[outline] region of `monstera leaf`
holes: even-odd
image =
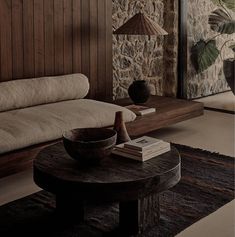
[[[210,25],[212,30],[223,34],[231,34],[235,33],[235,21],[231,19],[231,18],[225,11],[221,9],[217,9],[211,13],[209,17],[209,21],[208,21]]]
[[[212,2],[219,6],[221,6],[221,3],[224,7],[225,6],[229,9],[235,12],[235,7],[234,0],[211,0]]]
[[[216,60],[219,54],[219,51],[216,46],[215,40],[211,40],[207,42],[203,40],[200,40],[197,44],[192,47],[191,55],[191,59],[194,66],[197,72],[200,73],[204,71],[210,67]]]

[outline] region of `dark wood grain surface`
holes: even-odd
[[[112,14],[111,16],[112,1],[107,0],[25,0],[0,0],[0,26],[1,30],[0,39],[0,82],[19,79],[55,75],[60,75],[81,72],[85,74],[90,80],[91,86],[89,97],[103,100],[108,98],[112,98]]]
[[[149,100],[144,104],[144,106],[156,108],[156,112],[146,115],[137,117],[136,120],[126,124],[129,135],[133,137],[137,137],[161,128],[180,122],[202,115],[204,111],[203,103],[173,98],[169,97],[155,96],[151,96]],[[124,106],[134,103],[128,98],[127,99],[123,99],[115,101],[115,103]]]
[[[34,161],[34,180],[41,188],[55,193],[63,191],[75,193],[86,199],[115,200],[131,200],[143,197],[153,192],[160,192],[173,186],[180,180],[180,156],[176,149],[173,146],[171,151],[142,163],[128,159],[115,156],[111,156],[102,161],[100,165],[94,166],[82,166],[70,157],[65,151],[62,143],[59,143],[42,150]]]
[[[57,143],[59,140],[54,140],[56,141],[47,142],[31,146],[30,147],[17,150],[3,154],[0,155],[0,178],[14,174],[19,172],[24,171],[27,169],[32,168],[33,160],[42,149],[53,144]]]
[[[181,177],[181,159],[177,149],[172,146],[170,151],[161,155],[144,162],[137,161],[112,155],[103,159],[99,165],[91,166],[85,166],[70,158],[65,151],[62,143],[58,143],[42,150],[34,161],[34,181],[40,187],[56,195],[56,210],[59,217],[66,221],[79,222],[84,220],[85,212],[85,206],[87,202],[92,202],[97,204],[109,202],[119,202],[119,215],[120,231],[126,235],[135,235],[143,233],[147,230],[159,224],[160,213],[159,210],[159,193],[172,187],[178,183]]]

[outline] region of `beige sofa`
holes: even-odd
[[[63,76],[19,80],[0,83],[0,164],[2,157],[30,147],[54,141],[61,138],[64,131],[76,128],[93,127],[107,127],[113,125],[116,111],[123,111],[125,122],[133,121],[137,116],[128,109],[115,105],[85,98],[89,90],[89,85],[88,78],[81,74],[72,74]]]

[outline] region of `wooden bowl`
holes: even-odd
[[[80,129],[76,129],[63,133],[63,141],[65,149],[70,156],[81,163],[86,164],[96,164],[100,162],[104,158],[110,155],[112,150],[116,143],[117,135],[116,131],[110,129],[104,128],[84,128]]]

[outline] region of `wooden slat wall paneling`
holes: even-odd
[[[106,59],[106,23],[105,19],[106,9],[106,5],[105,0],[101,1],[100,1],[98,5],[98,80],[97,91],[97,95],[99,99],[104,97],[103,96],[106,94],[106,87],[105,83],[106,81],[105,76],[106,78],[106,63],[105,65]]]
[[[34,49],[35,61],[35,77],[39,77],[44,75],[44,67],[45,63],[44,61],[45,57],[44,46],[44,1],[42,0],[34,0],[34,41],[35,45]]]
[[[105,99],[112,97],[112,1],[108,0],[0,0],[0,24],[1,28],[0,33],[0,82],[14,79],[38,77],[52,75],[59,75],[80,72],[84,73],[90,80],[91,86],[89,97],[97,99]]]
[[[1,0],[0,3],[0,16],[1,42],[0,40],[1,46],[1,73],[1,81],[6,81],[12,78],[12,46],[11,42],[12,38],[11,29],[11,8],[12,8],[11,4],[11,0]]]
[[[54,40],[54,1],[52,0],[44,0],[44,28],[45,52],[45,75],[53,75],[55,74],[54,65]]]
[[[54,2],[54,43],[55,53],[55,70],[56,74],[60,75],[64,74],[64,27],[60,27],[64,25],[64,12],[63,8],[64,4],[63,5],[64,0],[57,0],[55,1]]]
[[[73,72],[81,72],[81,1],[79,0],[73,0]]]
[[[90,22],[89,12],[90,10],[90,1],[86,0],[81,0],[81,29],[82,41],[81,39],[82,45],[82,52],[81,50],[82,56],[82,65],[81,72],[84,74],[91,80],[90,77],[90,46]],[[89,93],[89,96],[92,97],[92,88]]]
[[[23,35],[24,63],[24,74],[27,78],[31,78],[35,76],[35,71],[34,67],[35,63],[34,46],[34,2],[31,0],[23,0]]]
[[[1,54],[2,56],[1,49],[1,3],[0,5],[0,83],[1,81],[1,74],[2,76],[1,69],[2,71],[1,62]]]
[[[2,76],[1,69],[2,71],[1,60],[2,55],[1,50],[1,37],[2,39],[1,35],[2,31],[1,33],[1,21],[2,23],[1,14],[1,3],[0,6],[0,83],[1,81],[1,74]]]
[[[106,97],[111,98],[112,98],[113,94],[113,67],[112,60],[110,60],[110,58],[112,59],[112,37],[113,33],[112,24],[112,20],[109,19],[112,19],[112,4],[110,4],[110,0],[105,0],[106,2],[106,15],[105,13],[106,19],[106,29],[105,27],[106,35],[106,74],[105,79],[106,93]]]
[[[97,95],[98,75],[98,20],[97,22],[98,14],[98,1],[94,0],[90,0],[91,4],[90,5],[90,76],[91,92],[92,92],[91,96]]]
[[[73,42],[72,38],[73,36],[73,25],[72,6],[72,0],[64,0],[64,72],[65,74],[70,73],[73,71],[73,66],[72,62],[73,58],[73,48],[72,50]]]
[[[23,61],[24,63],[23,56],[23,30],[22,32],[23,24],[23,8],[22,1],[24,0],[13,0],[12,3],[12,60],[13,78],[15,79],[19,79],[23,78],[24,74],[24,68]]]

